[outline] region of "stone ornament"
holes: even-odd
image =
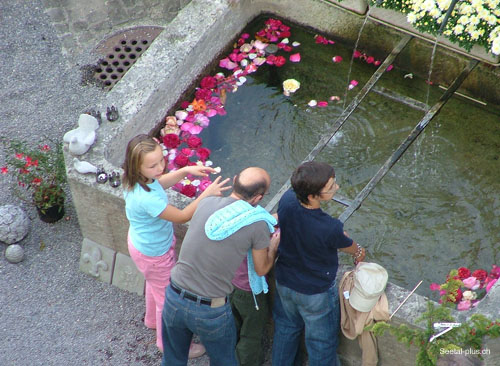
[[[112,107],[107,107],[106,118],[107,116],[108,121],[113,122],[119,119],[119,114],[117,108],[114,106],[110,106]]]
[[[78,173],[82,174],[86,174],[91,173],[96,174],[98,169],[97,167],[90,163],[85,161],[81,161],[74,157],[73,162],[73,166]]]
[[[96,131],[99,126],[98,120],[94,117],[88,114],[83,113],[79,117],[78,124],[78,128],[68,131],[63,137],[63,141],[69,144],[69,150],[72,154],[77,155],[81,155],[87,152],[96,139]]]
[[[97,278],[100,276],[99,269],[101,269],[104,271],[108,271],[108,265],[102,258],[102,251],[98,248],[95,247],[91,249],[90,253],[83,254],[82,259],[84,263],[90,263],[91,267],[89,272],[92,276]]]
[[[20,207],[12,205],[0,206],[0,241],[8,244],[12,244],[21,241],[28,233],[30,226],[30,220],[26,213]]]
[[[17,263],[21,262],[24,258],[24,251],[22,247],[17,244],[13,244],[8,246],[5,252],[5,256],[7,260],[11,263]]]

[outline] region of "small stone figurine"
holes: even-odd
[[[118,111],[116,107],[112,106],[111,107],[107,107],[106,118],[107,116],[108,121],[112,122],[117,120],[119,117]]]
[[[99,126],[102,123],[101,112],[93,109],[90,110],[85,112],[85,113],[90,115],[97,119]]]
[[[96,182],[100,184],[102,184],[106,183],[108,179],[108,175],[101,166],[97,169],[96,176]]]
[[[112,172],[109,177],[109,181],[111,186],[114,188],[115,188],[119,187],[121,183],[120,178],[120,173],[118,172]]]

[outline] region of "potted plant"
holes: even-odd
[[[53,143],[43,144],[33,148],[23,141],[2,139],[2,143],[6,151],[6,159],[7,165],[0,168],[2,174],[11,174],[15,179],[15,191],[21,199],[29,201],[35,206],[42,221],[51,223],[60,220],[64,215],[64,211],[66,175],[61,143]],[[25,197],[27,192],[30,198]]]

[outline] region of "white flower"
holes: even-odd
[[[491,50],[493,54],[498,55],[500,55],[500,39],[496,38],[492,43],[492,46]]]
[[[283,82],[283,89],[286,94],[293,93],[300,88],[300,82],[294,79],[288,79]]]
[[[457,35],[462,33],[464,29],[463,25],[459,24],[457,25],[453,28],[453,33]]]
[[[192,185],[196,187],[200,185],[200,183],[201,183],[199,179],[195,179],[197,180],[193,180],[191,183]]]
[[[412,24],[416,22],[417,18],[416,19],[416,14],[414,13],[408,13],[407,17],[407,21]]]
[[[317,101],[316,100],[312,100],[307,104],[311,107],[313,107],[317,105]]]
[[[463,299],[468,301],[475,300],[477,298],[477,294],[474,292],[470,291],[466,291],[464,292],[463,293]]]

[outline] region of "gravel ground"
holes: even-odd
[[[0,366],[45,365],[159,365],[162,358],[155,345],[155,332],[143,326],[144,301],[142,297],[100,282],[80,272],[78,268],[82,238],[71,196],[66,201],[66,218],[54,224],[47,224],[39,220],[36,211],[11,193],[5,176],[0,176],[0,203],[22,206],[32,220],[29,235],[19,243],[25,250],[25,259],[21,263],[11,264],[3,257],[6,245],[0,242]],[[66,59],[61,52],[61,44],[49,19],[39,1],[1,0],[0,5],[0,136],[24,139],[38,145],[40,135],[47,134],[60,140],[65,132],[75,127],[79,114],[93,106],[104,94],[93,85],[81,85],[82,73],[80,66],[95,62],[79,58],[78,62]],[[191,361],[188,365],[209,365],[208,358],[204,357]],[[0,167],[4,162],[4,153],[0,150]]]

